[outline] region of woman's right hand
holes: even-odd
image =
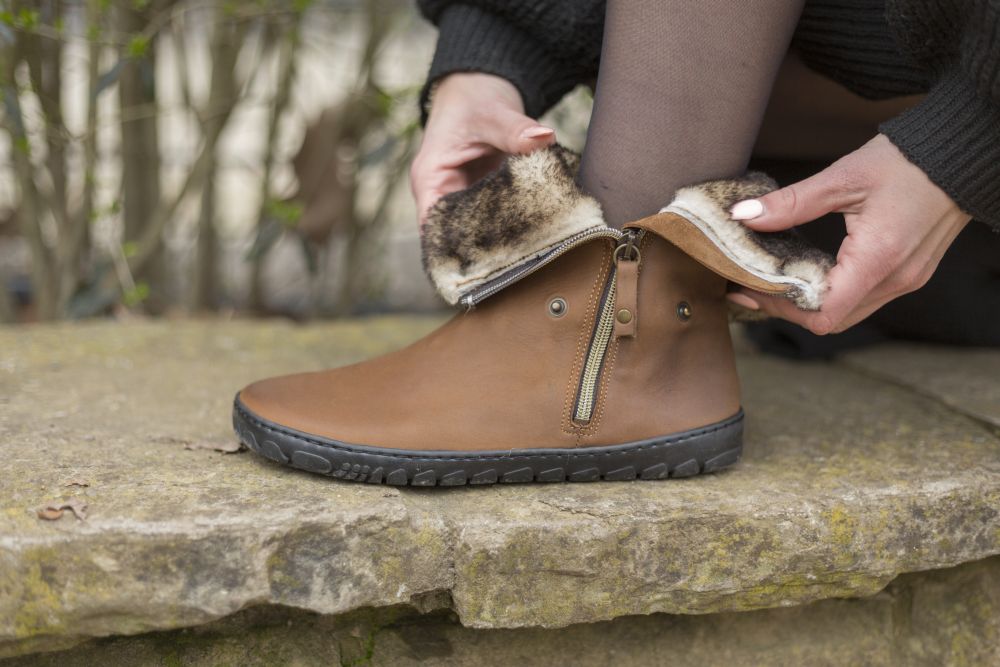
[[[411,165],[410,181],[422,225],[431,206],[442,196],[468,187],[491,171],[495,170],[508,154],[528,153],[555,143],[555,132],[525,115],[521,95],[515,86],[503,78],[483,73],[453,73],[439,80],[433,95],[431,107],[420,148]]]

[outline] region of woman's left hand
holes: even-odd
[[[838,333],[856,324],[893,299],[922,287],[930,278],[945,252],[971,218],[883,135],[878,136],[814,176],[756,199],[738,203],[732,210],[733,217],[760,232],[783,230],[805,223],[831,212],[843,212],[848,233],[838,252],[836,265],[828,275],[829,290],[819,312],[800,311],[789,300],[745,289],[729,296],[734,302],[752,308],[756,305],[767,314],[798,323],[816,334]]]

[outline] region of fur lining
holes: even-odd
[[[501,167],[466,190],[444,196],[432,209],[422,230],[422,257],[425,270],[444,299],[453,306],[466,293],[522,263],[538,257],[567,238],[583,232],[607,227],[600,206],[596,200],[580,190],[574,180],[580,157],[565,148],[556,146],[527,155],[509,158]]]
[[[599,203],[576,186],[575,179],[580,157],[565,148],[554,146],[528,155],[510,157],[501,167],[466,190],[447,195],[433,206],[422,229],[422,258],[425,270],[442,297],[453,306],[473,290],[544,255],[567,239],[582,234],[609,232]],[[820,307],[826,287],[826,274],[833,264],[832,258],[807,244],[794,232],[759,234],[728,216],[731,206],[741,200],[760,196],[776,188],[775,182],[761,173],[749,173],[743,179],[708,182],[680,189],[664,211],[685,217],[731,260],[759,278],[792,288],[785,294],[801,308],[814,311]]]
[[[660,211],[680,215],[692,223],[732,260],[748,271],[770,282],[788,285],[792,288],[786,295],[802,310],[819,310],[827,288],[826,275],[835,262],[832,257],[807,243],[795,230],[769,233],[756,232],[730,217],[729,210],[737,202],[762,196],[779,187],[770,177],[758,172],[750,172],[738,180],[712,181],[682,188],[676,192],[671,203]]]

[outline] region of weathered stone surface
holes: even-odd
[[[970,348],[943,349],[937,346],[911,344],[884,346],[861,350],[845,355],[844,362],[851,367],[900,384],[918,392],[935,398],[956,410],[1000,429],[1000,351],[994,349]]]
[[[471,667],[498,665],[601,667],[618,664],[633,667],[730,667],[734,665],[803,666],[944,667],[1000,664],[1000,557],[943,570],[899,576],[885,591],[868,598],[843,600],[831,599],[792,608],[686,616],[659,614],[623,617],[607,622],[575,625],[556,630],[536,629],[491,630],[462,627],[452,612],[420,615],[405,607],[361,610],[332,618],[289,608],[255,607],[198,628],[97,641],[66,651],[0,661],[2,667],[135,667],[169,665],[193,667],[298,665],[302,667],[340,665],[380,667],[434,666]]]
[[[842,367],[819,364],[792,364],[745,355],[742,361],[748,417],[746,461],[724,474],[658,483],[613,483],[445,489],[402,489],[342,483],[270,464],[256,456],[185,449],[185,444],[228,443],[231,395],[244,383],[264,375],[343,363],[402,344],[437,324],[434,319],[386,319],[302,327],[282,323],[210,322],[103,324],[3,330],[0,339],[0,655],[61,647],[88,638],[198,625],[255,604],[281,604],[327,614],[433,600],[452,608],[465,626],[484,628],[557,627],[656,612],[703,613],[801,604],[823,598],[872,595],[901,572],[940,568],[1000,553],[1000,440],[991,430],[934,399]],[[42,503],[79,496],[90,504],[87,520],[40,521],[34,512]]]

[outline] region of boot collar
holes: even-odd
[[[433,207],[421,231],[423,267],[441,296],[450,304],[472,305],[477,301],[469,296],[515,282],[532,268],[562,254],[561,250],[597,237],[616,237],[620,232],[608,226],[599,203],[575,184],[580,156],[558,145],[526,155],[510,157],[496,170],[466,190],[446,195]],[[763,284],[772,287],[769,291],[786,296],[802,309],[819,310],[827,287],[827,273],[834,263],[832,256],[811,246],[796,232],[757,233],[730,217],[729,208],[738,201],[758,197],[777,188],[775,181],[762,173],[750,172],[738,179],[708,181],[679,189],[659,214],[627,225],[650,230],[675,243],[672,230],[684,225],[696,230],[702,243],[717,248],[716,260],[707,260],[678,245],[713,271],[759,290]]]

